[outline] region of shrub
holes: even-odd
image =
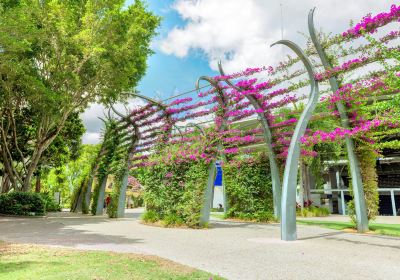
[[[150,223],[154,223],[160,220],[159,216],[156,211],[152,210],[148,210],[146,211],[145,211],[141,218],[142,218],[143,221]]]
[[[133,208],[142,207],[144,206],[144,202],[143,195],[141,194],[137,196],[132,196],[132,202],[133,200],[132,206]]]
[[[43,199],[41,195],[37,193],[25,192],[13,192],[9,193],[0,195],[0,213],[4,214],[13,215],[45,215],[46,209],[46,203]]]
[[[254,154],[253,157],[232,162],[228,164],[224,165],[224,177],[227,194],[228,204],[227,218],[237,218],[247,220],[253,220],[263,222],[268,222],[274,220],[273,209],[273,205],[272,186],[269,167],[269,162],[265,153]]]
[[[50,194],[46,192],[47,193],[40,193],[41,198],[44,200],[45,204],[46,213],[47,212],[52,212],[61,211],[61,206],[56,203],[53,198]]]
[[[151,213],[143,216],[143,220],[148,219],[148,215],[152,218],[156,216],[160,220],[166,225],[184,224],[190,227],[200,227],[200,221],[201,211],[203,204],[208,175],[208,164],[201,162],[189,162],[168,164],[160,163],[150,168],[142,168],[135,176],[144,187],[144,192],[143,196],[145,203],[147,212]]]
[[[184,224],[184,223],[183,219],[176,214],[168,214],[164,216],[163,220],[163,224],[166,226],[180,226]]]
[[[297,211],[297,216],[304,217],[322,217],[329,216],[330,212],[328,208],[322,207],[311,206],[307,207],[302,208],[304,209],[298,208]]]

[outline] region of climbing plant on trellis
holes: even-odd
[[[344,145],[349,162],[357,227],[360,232],[368,230],[368,216],[372,219],[376,211],[376,186],[373,176],[366,169],[373,156],[384,148],[399,148],[399,140],[387,140],[387,137],[399,131],[398,105],[399,73],[399,53],[398,40],[400,32],[391,30],[381,37],[373,37],[378,30],[395,22],[400,18],[400,7],[393,5],[389,12],[365,17],[357,24],[342,34],[331,36],[323,36],[315,32],[312,9],[308,18],[310,41],[305,51],[289,40],[282,40],[276,43],[289,47],[296,55],[274,66],[265,66],[231,74],[225,74],[219,63],[220,75],[213,77],[200,77],[197,86],[198,92],[191,92],[172,100],[157,101],[141,96],[149,103],[126,114],[118,113],[119,120],[110,119],[107,123],[104,138],[105,147],[96,172],[99,183],[94,193],[104,194],[106,173],[116,175],[113,197],[109,212],[111,217],[123,216],[123,205],[129,169],[149,169],[160,164],[199,162],[210,166],[203,190],[198,193],[203,202],[196,224],[207,224],[209,214],[216,160],[231,161],[237,155],[254,153],[252,146],[261,145],[268,154],[273,192],[274,214],[277,219],[281,219],[282,238],[286,240],[296,240],[296,192],[299,158],[318,157],[318,144],[332,142]],[[260,126],[252,129],[237,129],[236,122],[255,117],[260,121]],[[338,126],[331,130],[317,129],[325,121]],[[93,204],[99,209],[100,195]],[[173,174],[164,174],[166,183]],[[318,108],[326,108],[314,112],[318,102]],[[310,86],[310,94],[304,91]]]

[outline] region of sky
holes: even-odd
[[[316,7],[314,20],[316,28],[332,34],[341,33],[349,28],[350,20],[358,21],[368,13],[376,14],[383,11],[388,11],[396,1],[378,0],[354,0],[350,1],[336,0],[179,0],[147,0],[147,8],[163,18],[157,35],[152,42],[151,47],[155,53],[149,58],[147,72],[137,88],[144,95],[155,98],[164,99],[178,93],[193,89],[198,77],[204,75],[216,75],[217,63],[220,59],[224,66],[225,71],[229,73],[242,70],[248,67],[257,67],[265,65],[274,65],[291,52],[281,46],[269,46],[282,38],[291,40],[305,48],[305,38],[304,34],[308,34],[307,27],[307,16],[310,9]],[[99,117],[104,115],[104,106],[94,104],[81,115],[86,128],[86,132],[82,140],[84,144],[93,144],[99,142],[102,123]],[[130,100],[128,107],[140,105],[140,100]],[[134,0],[127,0],[128,6]],[[121,104],[116,108],[124,108]]]

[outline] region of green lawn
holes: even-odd
[[[202,279],[206,280],[213,279],[224,279],[204,272],[157,257],[96,251],[79,251],[66,249],[50,248],[28,245],[19,245],[4,243],[0,243],[0,280],[21,279],[22,280],[70,279],[111,280],[116,279],[120,280],[149,279]]]
[[[333,229],[340,230],[354,228],[354,224],[350,222],[337,222],[325,221],[305,220],[298,220],[297,222],[300,224],[311,225],[315,225]],[[371,231],[377,234],[389,235],[394,236],[400,236],[400,224],[386,224],[370,223],[369,227]]]

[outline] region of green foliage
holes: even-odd
[[[160,218],[158,214],[155,210],[146,210],[141,217],[142,220],[148,223],[154,223],[160,220]]]
[[[378,181],[378,177],[376,167],[376,154],[372,147],[366,145],[362,143],[358,143],[356,150],[357,155],[360,163],[360,168],[363,185],[365,199],[366,203],[368,220],[374,220],[379,213],[379,204]],[[353,222],[356,223],[355,212],[355,206],[353,200],[348,203],[349,214]]]
[[[328,208],[323,207],[309,206],[310,207],[298,208],[297,211],[297,216],[302,217],[322,217],[329,216],[330,212]]]
[[[75,204],[79,193],[82,187],[87,187],[85,183],[92,171],[92,166],[96,159],[100,145],[81,145],[78,152],[79,156],[74,160],[70,160],[58,167],[50,170],[48,172],[44,177],[42,181],[42,191],[50,194],[54,194],[54,192],[61,192],[61,198],[65,207],[70,207]]]
[[[267,223],[275,220],[274,214],[270,211],[264,211],[260,210],[253,213],[238,213],[237,216],[233,217],[231,215],[228,210],[227,218],[228,217],[237,218],[241,220],[244,220],[262,222]]]
[[[42,196],[37,193],[25,192],[12,192],[5,194],[0,194],[0,214],[17,215],[45,215],[46,211],[46,203],[43,199]]]
[[[184,223],[183,219],[176,214],[175,213],[171,213],[166,215],[165,215],[163,219],[163,224],[166,226],[179,226],[184,224]]]
[[[128,6],[123,0],[99,1],[95,0],[67,1],[52,0],[44,1],[18,0],[20,1],[0,1],[0,112],[3,137],[7,141],[0,146],[3,155],[8,150],[16,151],[3,159],[10,168],[11,182],[15,189],[30,190],[32,177],[43,159],[43,166],[48,161],[60,160],[58,156],[63,154],[64,139],[75,133],[80,133],[80,129],[73,129],[57,139],[70,116],[79,114],[94,102],[107,104],[128,99],[130,90],[134,89],[145,73],[148,55],[152,54],[150,43],[160,22],[160,18],[147,11],[144,2],[137,0]],[[34,141],[26,141],[27,133]],[[56,153],[45,151],[54,148]],[[49,148],[55,140],[55,146]]]
[[[132,206],[133,208],[142,207],[144,206],[144,199],[142,194],[138,195],[140,196],[132,196],[132,200],[133,202]]]
[[[97,159],[100,162],[96,162],[97,167],[96,174],[97,183],[94,187],[93,191],[91,208],[91,212],[94,216],[96,213],[97,206],[100,189],[102,182],[106,179],[109,172],[110,166],[115,159],[115,154],[114,152],[118,146],[120,139],[119,135],[116,132],[116,128],[117,124],[115,120],[111,119],[106,122],[106,129],[103,135],[103,143],[99,151]],[[112,198],[113,204],[116,200]],[[119,176],[116,180],[120,180]]]
[[[245,159],[229,164],[224,165],[224,183],[226,187],[229,209],[227,213],[227,217],[266,222],[273,220],[273,206],[272,185],[270,175],[269,163],[267,155],[264,152],[253,156],[252,158]]]
[[[61,211],[61,207],[55,202],[53,197],[49,193],[45,192],[47,193],[40,193],[41,198],[44,200],[45,204],[46,213],[47,212],[54,212]]]
[[[161,163],[150,168],[146,169],[141,169],[135,176],[145,188],[144,196],[146,211],[144,218],[152,222],[159,220],[163,221],[165,225],[171,226],[184,224],[189,227],[200,227],[200,213],[202,208],[208,175],[208,164],[201,162],[186,162],[184,163],[177,163],[168,165]]]

